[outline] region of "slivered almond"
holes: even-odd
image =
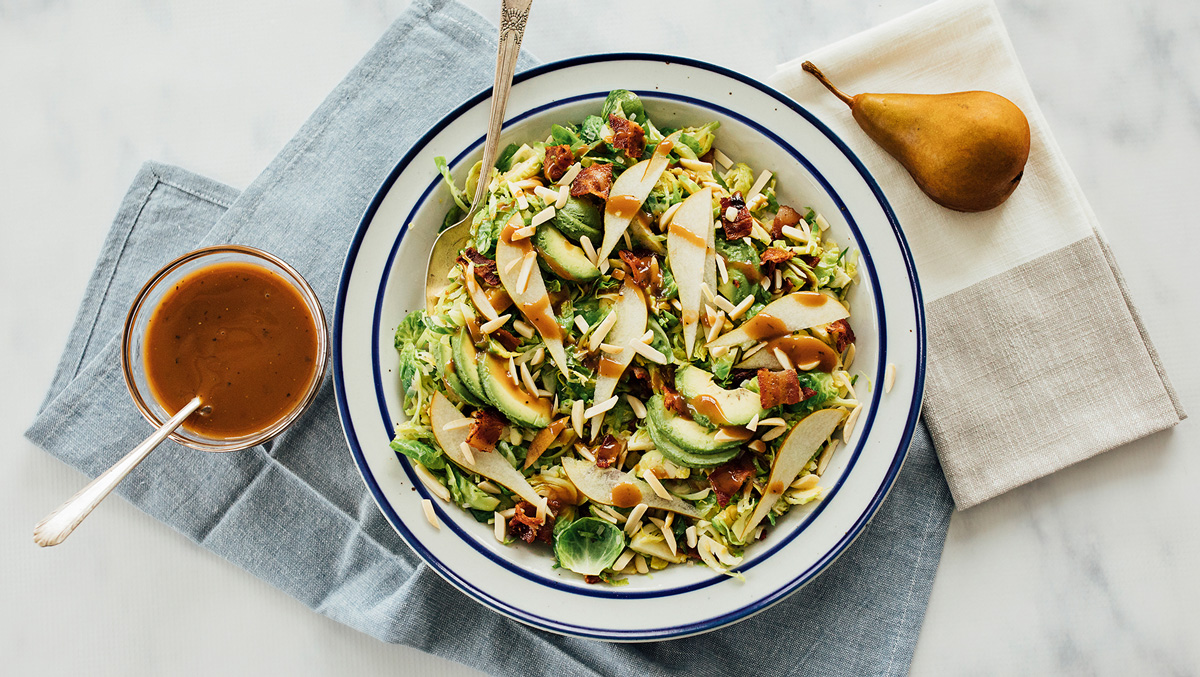
[[[529,280],[536,257],[536,252],[532,250],[524,255],[522,267],[517,280],[517,293],[526,293]]]
[[[783,426],[775,427],[763,434],[760,439],[765,442],[774,440],[784,434],[787,430],[787,428]]]
[[[672,221],[676,212],[682,204],[682,201],[669,207],[659,218],[658,224],[660,231],[664,231]]]
[[[804,232],[792,226],[782,226],[781,231],[783,235],[793,240],[800,241],[808,241],[809,238],[806,236]]]
[[[713,303],[720,309],[724,311],[727,315],[731,315],[737,308],[727,299],[721,295],[716,295],[713,299]]]
[[[438,481],[424,465],[418,462],[413,462],[413,466],[421,482],[431,492],[442,500],[447,501],[451,501],[451,495],[448,489]],[[470,418],[464,420],[470,421]]]
[[[544,524],[548,511],[548,501],[544,498],[539,502],[537,504],[536,519]]]
[[[521,379],[527,391],[532,395],[538,396],[539,390],[526,364],[522,363],[519,367]]]
[[[723,168],[727,169],[733,165],[733,161],[726,155],[718,149],[713,148],[713,154],[715,159]]]
[[[601,274],[607,274],[611,267],[611,263],[609,259],[604,260],[599,262],[598,266],[597,266]]]
[[[634,557],[635,568],[638,574],[647,574],[649,571],[644,555],[639,554]]]
[[[643,402],[639,399],[631,394],[626,394],[625,397],[633,412],[638,419],[646,418],[647,410]]]
[[[705,337],[706,343],[711,343],[719,336],[724,325],[725,311],[718,311],[714,317],[710,328]]]
[[[669,362],[666,356],[657,350],[639,341],[632,341],[629,345],[635,352],[649,360],[658,364],[668,364]]]
[[[728,346],[718,346],[710,349],[710,355],[715,358],[720,359],[724,357],[732,349]]]
[[[738,211],[736,207],[730,206],[725,209],[724,216],[725,220],[733,222],[737,219]]]
[[[506,534],[506,521],[503,515],[499,512],[494,512],[494,536],[499,542],[504,543]]]
[[[539,185],[533,188],[534,194],[543,200],[546,204],[551,205],[557,200],[560,191],[551,189]]]
[[[529,209],[529,204],[524,192],[516,189],[516,185],[510,184],[510,187],[514,189],[513,192],[517,202],[518,208],[523,211]]]
[[[462,454],[470,465],[475,465],[474,449],[465,441],[460,444],[460,449]]]
[[[514,320],[514,329],[524,338],[528,339],[534,337],[535,328],[522,320]]]
[[[767,343],[765,342],[759,342],[747,351],[745,353],[742,357],[743,360],[755,354],[759,351],[766,347]]]
[[[716,304],[714,293],[712,291],[708,286],[706,282],[701,282],[700,288],[704,296],[707,298],[710,303]]]
[[[574,323],[581,333],[582,334],[586,334],[590,328],[586,321],[582,316],[576,315],[574,319]]]
[[[536,225],[530,225],[514,230],[509,238],[513,241],[516,241],[530,238],[536,233]]]
[[[577,454],[590,462],[595,462],[595,456],[582,444],[576,441],[574,448]]]
[[[501,489],[489,480],[485,480],[478,483],[478,486],[481,490],[491,494],[501,494]]]
[[[716,256],[716,263],[718,271],[722,284],[728,284],[729,280],[726,262],[723,256]]]
[[[625,530],[626,535],[631,535],[636,532],[637,528],[640,524],[641,519],[648,509],[647,503],[640,503],[635,506],[626,519]]]
[[[774,355],[782,367],[784,371],[790,371],[794,369],[790,359],[786,353],[778,347],[772,349]]]
[[[828,443],[819,460],[816,472],[817,476],[823,476],[823,475],[834,452],[839,443],[837,439],[835,438]]]
[[[851,412],[846,421],[843,428],[843,441],[848,443],[853,432],[854,426],[858,419],[862,408],[862,404],[858,404]]]
[[[572,421],[572,427],[578,437],[582,438],[584,433],[583,431],[584,421],[585,404],[583,400],[576,400],[573,402],[571,415]]]
[[[622,352],[625,348],[611,344],[601,342],[598,347],[600,351],[610,354],[617,354]]]
[[[741,318],[753,304],[755,300],[754,295],[749,295],[738,304],[729,315],[730,319],[735,321]]]
[[[757,453],[765,453],[766,449],[766,444],[761,440],[754,440],[746,446],[753,451]]]
[[[513,446],[517,446],[521,444],[523,440],[523,436],[520,430],[512,426],[509,430],[509,441]]]
[[[763,170],[749,191],[745,199],[747,203],[751,202],[761,191],[766,185],[772,176],[772,173],[768,170]]]
[[[652,517],[648,520],[659,529],[663,536],[665,542],[673,555],[677,554],[677,545],[674,534],[670,528],[669,522],[662,519]],[[668,512],[668,517],[675,513]]]
[[[616,323],[617,317],[615,310],[612,310],[596,327],[589,338],[589,351],[596,351]]]
[[[569,186],[564,185],[559,188],[554,205],[557,210],[563,209],[567,204],[569,197]]]
[[[777,268],[774,274],[774,282],[776,289],[783,290],[782,275],[782,271]]]
[[[760,423],[759,414],[755,413],[751,420],[744,426],[749,430],[753,431],[757,431],[757,428]]]
[[[618,558],[611,567],[613,571],[620,571],[626,567],[632,560],[636,554],[636,552],[630,549],[626,549]]]
[[[849,343],[842,358],[843,368],[845,370],[849,370],[856,355],[856,348],[854,343]],[[888,366],[894,366],[893,364]],[[886,372],[885,374],[885,380],[886,378]]]
[[[885,394],[890,392],[894,385],[896,376],[896,365],[893,363],[889,363],[886,368],[884,380],[884,388]],[[854,347],[852,343],[850,347]]]
[[[535,228],[555,217],[556,210],[554,205],[550,205],[532,217],[530,226],[527,228]]]
[[[689,548],[695,548],[697,543],[697,530],[694,524],[685,529],[686,541]]]
[[[761,419],[758,423],[759,426],[774,427],[780,427],[787,426],[787,422],[781,417],[769,417],[771,418]]]
[[[542,181],[538,178],[532,178],[523,179],[516,181],[512,184],[518,188],[525,191],[535,190],[535,189],[543,186]]]
[[[760,283],[764,290],[770,290],[772,279],[768,276],[764,276]]]
[[[651,487],[655,494],[664,499],[670,499],[673,497],[664,487],[659,479],[654,473],[652,469],[648,468],[642,472],[642,478]]]
[[[615,395],[583,411],[583,419],[591,419],[595,416],[602,414],[612,409],[619,400],[619,396]]]
[[[818,214],[814,220],[815,224],[822,233],[829,228],[829,224],[825,219],[822,214]]]
[[[436,529],[440,530],[440,524],[434,511],[432,502],[428,499],[422,499],[422,508],[428,522]]]
[[[808,474],[798,479],[791,484],[789,488],[800,490],[806,490],[814,488],[817,486],[819,480],[819,476],[815,474]]]
[[[723,428],[719,428],[712,438],[717,442],[721,442],[744,441],[743,437],[731,435]]]
[[[647,330],[640,338],[641,342],[649,345],[653,340],[654,335],[652,330]]]
[[[510,355],[508,359],[508,375],[514,386],[520,387],[519,374],[514,361],[514,358]]]
[[[487,322],[480,326],[480,331],[486,334],[489,334],[502,327],[513,316],[507,313]]]
[[[698,160],[694,160],[687,158],[681,158],[678,163],[685,168],[695,172],[704,172],[711,171],[714,166],[710,163]]]
[[[587,235],[582,235],[580,239],[580,245],[588,259],[595,265],[597,262],[598,255],[590,239]]]
[[[582,169],[582,165],[577,162],[569,168],[560,179],[558,183],[563,186],[568,186],[576,177]]]
[[[543,346],[539,346],[534,352],[534,357],[530,360],[530,364],[535,367],[542,363],[545,354],[545,350]]]
[[[443,431],[449,431],[460,428],[468,427],[473,423],[473,419],[469,417],[465,417],[446,423],[443,427]]]

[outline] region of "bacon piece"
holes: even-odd
[[[761,405],[765,410],[784,404],[794,404],[801,401],[801,389],[796,370],[773,372],[766,369],[760,369],[757,373]]]
[[[548,544],[552,543],[553,527],[555,518],[552,513],[547,515],[544,521],[537,519],[537,507],[526,501],[520,501],[515,507],[515,513],[508,523],[508,533],[513,536],[531,544],[536,540],[540,540]]]
[[[575,161],[574,155],[571,150],[569,145],[564,144],[547,147],[544,162],[544,175],[550,182],[556,182],[562,177]]]
[[[596,460],[596,465],[601,468],[607,468],[611,466],[619,456],[623,446],[620,440],[610,434],[606,434],[597,448],[593,450]]]
[[[466,441],[468,445],[477,450],[487,452],[493,451],[502,434],[507,421],[502,415],[492,409],[478,409],[473,414],[473,420]]]
[[[619,256],[629,269],[629,274],[633,283],[646,290],[651,281],[651,261],[654,257],[653,255],[641,250],[636,253],[629,250],[620,250]]]
[[[637,123],[611,113],[609,119],[609,126],[614,132],[612,143],[617,150],[622,151],[631,159],[636,160],[640,159],[645,149],[645,133],[643,128]]]
[[[780,207],[772,223],[771,235],[773,239],[778,240],[783,239],[782,227],[787,226],[795,226],[801,219],[801,215],[791,207],[786,205]]]
[[[804,401],[816,395],[816,391],[812,389],[805,386],[800,387],[801,392],[801,396],[800,400]]]
[[[664,396],[664,405],[666,409],[673,411],[681,415],[691,416],[686,404],[686,401],[677,391],[670,387],[664,385],[662,389]]]
[[[794,257],[793,251],[772,247],[763,251],[760,256],[761,261],[764,265],[775,264],[786,261]]]
[[[753,228],[754,220],[739,192],[735,193],[731,198],[721,198],[720,215],[726,240],[733,241],[749,236]],[[736,217],[732,221],[726,218],[727,209],[732,206],[736,211]]]
[[[844,351],[847,346],[855,341],[855,337],[854,333],[846,319],[842,319],[827,325],[826,330],[833,338],[836,350],[840,353]]]
[[[710,471],[708,477],[711,486],[717,499],[718,505],[722,507],[726,506],[729,502],[730,497],[740,491],[746,481],[754,476],[755,470],[752,462],[747,456],[742,455]]]
[[[626,385],[634,396],[638,397],[644,401],[653,395],[652,381],[649,373],[646,368],[638,365],[631,365],[626,371],[630,376],[626,381]]]
[[[497,265],[495,261],[486,257],[472,247],[466,247],[456,260],[462,265],[465,273],[470,263],[475,263],[475,275],[487,285],[493,287],[501,287],[501,281],[497,269]]]
[[[599,576],[589,575],[585,575],[584,578],[585,582],[589,584],[596,584],[601,582],[604,580]]]
[[[598,163],[582,169],[572,182],[570,188],[570,196],[575,197],[582,197],[586,195],[592,195],[604,202],[608,199],[611,186],[613,182],[613,168],[611,164],[605,163]]]
[[[510,351],[514,351],[520,346],[520,339],[501,327],[493,331],[491,335],[506,349]]]

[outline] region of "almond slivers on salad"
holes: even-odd
[[[635,93],[615,89],[594,116],[553,125],[547,138],[504,149],[491,176],[481,176],[478,162],[459,186],[443,158],[436,160],[454,202],[443,223],[454,224],[465,214],[479,181],[487,181],[486,199],[432,314],[414,310],[394,332],[406,422],[397,426],[392,448],[410,461],[433,496],[466,510],[507,545],[536,548],[590,583],[622,584],[630,577],[678,565],[704,566],[735,577],[748,547],[765,537],[788,510],[823,498],[822,474],[858,401],[847,366],[855,345],[845,296],[855,281],[858,255],[830,239],[826,220],[811,209],[778,203],[774,173],[732,159],[719,149],[718,122],[680,129],[658,128]]]

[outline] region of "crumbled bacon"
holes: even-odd
[[[771,235],[773,239],[778,240],[783,239],[782,227],[787,226],[795,226],[801,219],[801,215],[791,207],[786,205],[780,207],[772,223]]]
[[[466,247],[456,260],[463,266],[464,273],[471,263],[475,263],[474,274],[488,286],[499,287],[501,282],[497,269],[497,265],[495,261],[486,257],[472,247]]]
[[[616,115],[609,115],[609,126],[614,132],[612,143],[617,150],[625,152],[628,157],[634,160],[640,159],[645,149],[645,133],[643,128],[637,123]]]
[[[720,215],[726,240],[733,241],[749,236],[753,230],[754,220],[739,192],[735,193],[733,197],[721,199]],[[732,220],[726,219],[727,209],[732,206],[736,211],[736,217]]]
[[[604,580],[599,576],[589,575],[585,575],[584,578],[585,582],[589,584],[596,584],[601,582]]]
[[[597,163],[581,170],[571,184],[570,193],[571,197],[582,197],[586,195],[592,195],[604,202],[608,199],[611,186],[613,182],[613,168],[611,164],[605,163]]]
[[[575,159],[573,154],[569,145],[564,144],[547,147],[544,162],[544,175],[550,182],[557,182],[573,164]]]
[[[793,370],[775,372],[765,369],[760,369],[757,373],[761,405],[765,410],[784,404],[795,404],[802,400],[802,394],[797,372]]]
[[[507,422],[505,418],[496,411],[489,409],[478,409],[473,414],[473,420],[466,441],[468,445],[477,450],[487,452],[494,450]]]
[[[626,265],[632,282],[646,290],[651,281],[651,262],[654,258],[653,254],[640,250],[636,253],[629,250],[621,250],[618,255]]]
[[[522,501],[515,506],[515,513],[508,523],[508,533],[513,536],[531,544],[536,540],[540,540],[548,544],[552,542],[553,526],[555,519],[553,515],[548,513],[544,521],[537,518],[537,507],[526,501]]]
[[[739,457],[713,469],[708,475],[709,482],[717,499],[718,505],[722,507],[727,505],[731,496],[735,494],[741,489],[745,482],[754,476],[755,470],[752,461],[746,456]]]
[[[493,331],[490,335],[494,338],[506,349],[510,351],[514,351],[520,346],[520,339],[505,329],[501,328]]]
[[[638,365],[631,365],[625,372],[630,375],[626,380],[626,385],[629,389],[630,393],[644,401],[653,395],[653,389],[650,374],[646,368]]]
[[[772,247],[763,251],[760,256],[761,261],[764,266],[771,264],[775,264],[786,261],[794,257],[793,251]]]
[[[607,468],[611,466],[619,456],[623,445],[619,439],[610,434],[606,434],[597,448],[593,450],[596,460],[596,465],[601,468]]]
[[[816,395],[816,391],[812,389],[805,386],[800,387],[801,394],[800,401],[804,401]]]
[[[674,389],[664,385],[662,389],[664,397],[664,404],[665,408],[678,414],[683,415],[690,415],[685,399]]]
[[[835,348],[839,353],[844,351],[849,344],[855,342],[855,337],[854,333],[846,319],[842,319],[827,325],[826,330],[834,340]]]

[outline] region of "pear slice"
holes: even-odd
[[[795,479],[806,463],[812,458],[816,451],[830,436],[843,418],[843,411],[836,409],[825,409],[814,412],[800,421],[790,432],[777,453],[768,480],[766,490],[750,519],[743,528],[738,538],[742,541],[765,517],[783,493]]]
[[[456,464],[472,472],[488,478],[506,487],[525,500],[536,505],[541,503],[542,499],[519,471],[509,464],[505,457],[497,452],[474,452],[474,463],[468,461],[461,451],[461,446],[469,435],[469,426],[455,427],[450,430],[444,430],[446,425],[466,418],[441,392],[435,392],[432,399],[430,411],[430,422],[435,438],[445,454]]]
[[[804,371],[814,370],[829,373],[838,363],[839,354],[821,340],[811,336],[801,335],[782,337],[770,340],[765,347],[735,365],[739,369],[760,369],[779,370],[784,368],[773,350],[777,347],[788,356],[794,368]]]
[[[618,354],[602,354],[597,369],[593,399],[593,403],[600,403],[611,397],[620,378],[635,356],[635,351],[628,345],[633,341],[638,341],[645,332],[647,324],[647,312],[646,303],[641,291],[636,285],[626,282],[623,287],[620,298],[613,310],[617,315],[617,319],[604,342],[624,348]],[[598,415],[592,419],[592,438],[595,438],[604,415]]]
[[[765,306],[758,314],[737,328],[719,337],[710,346],[733,346],[752,341],[773,339],[815,326],[826,324],[849,317],[849,311],[834,298],[817,292],[793,292]]]
[[[659,144],[651,158],[638,163],[622,172],[612,184],[604,215],[604,234],[602,245],[598,251],[598,262],[607,258],[614,248],[668,165],[670,152],[679,137],[680,132],[676,132]]]
[[[701,515],[692,505],[676,497],[665,499],[657,495],[648,484],[630,474],[614,468],[602,468],[583,460],[568,457],[562,459],[562,466],[573,485],[589,499],[600,504],[621,507],[630,507],[642,502],[650,508],[662,509],[697,519]],[[629,490],[631,499],[618,506],[613,494],[615,489],[619,494]],[[640,499],[635,493],[640,491]]]
[[[705,281],[709,240],[714,228],[712,208],[712,190],[705,187],[682,202],[668,228],[667,245],[671,271],[676,283],[682,310],[682,320],[687,357],[691,357],[697,332],[701,300],[701,284]]]
[[[511,232],[524,226],[522,217],[516,212],[505,226],[496,244],[496,254],[497,270],[504,288],[525,317],[541,334],[552,359],[564,375],[568,374],[566,356],[562,341],[562,331],[555,319],[540,268],[535,262],[531,267],[524,291],[517,290],[524,264],[521,260],[527,253],[536,252],[528,239],[511,241]]]

